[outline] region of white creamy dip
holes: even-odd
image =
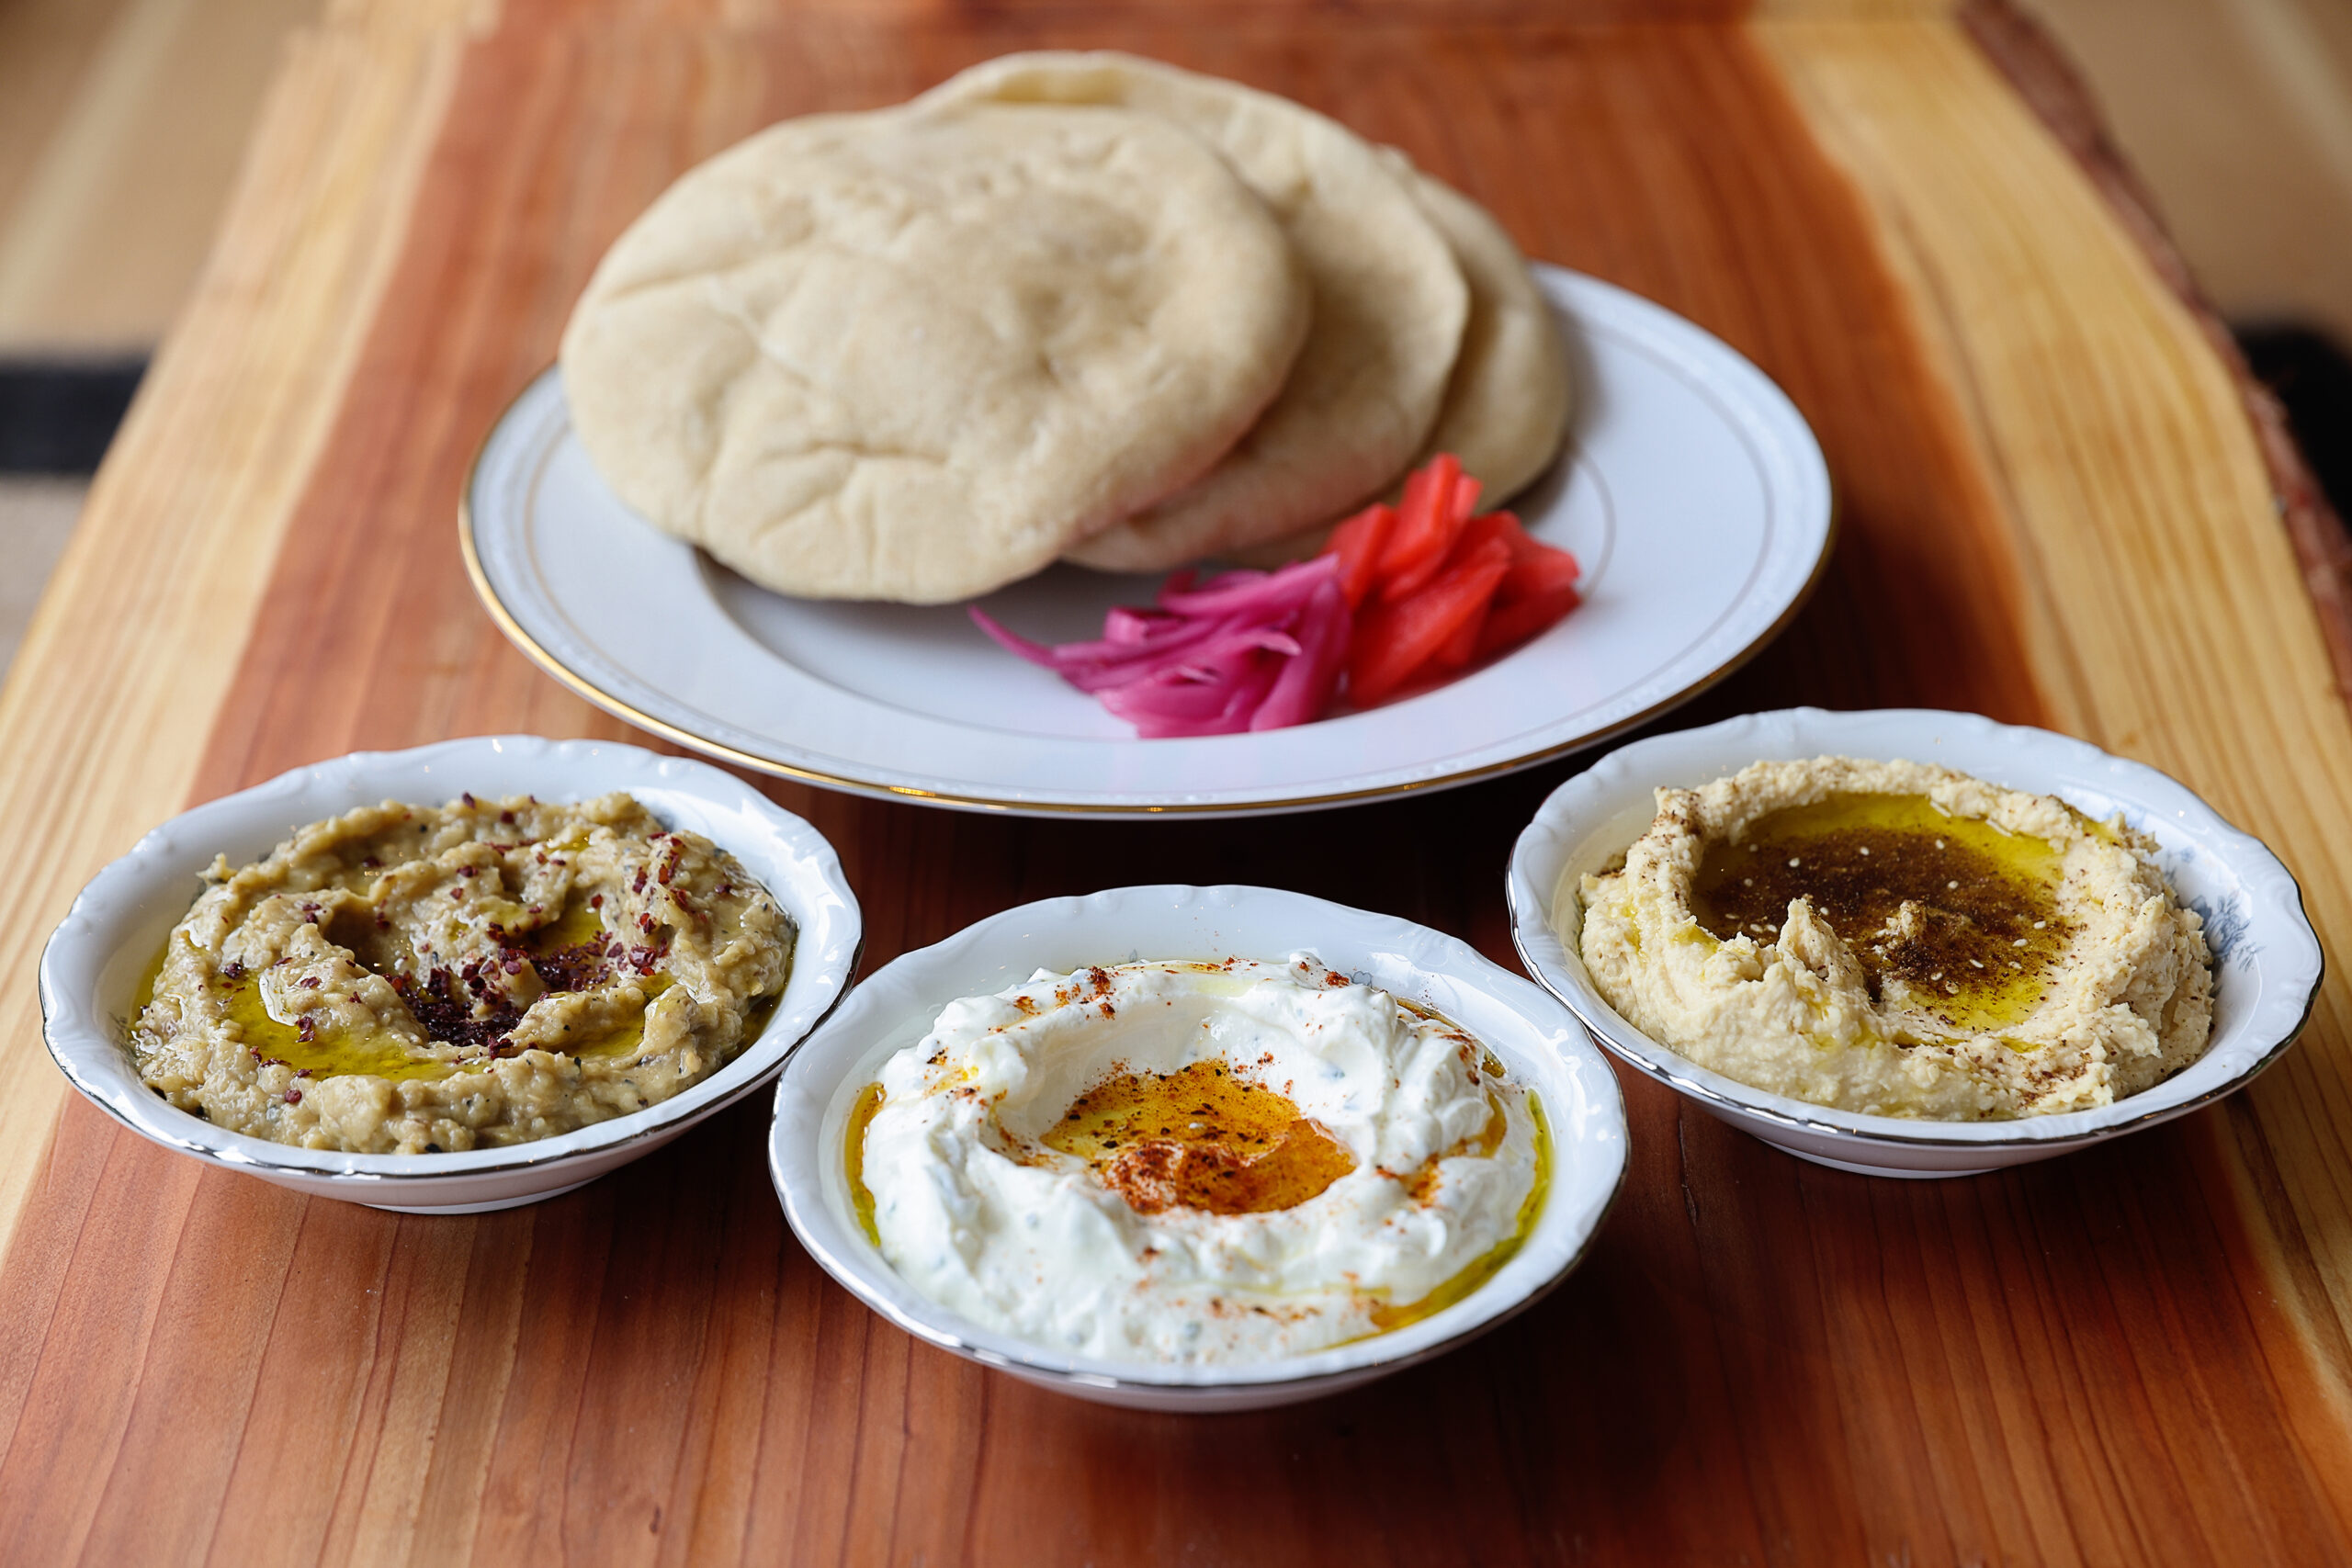
[[[1244,1362],[1310,1352],[1408,1322],[1480,1282],[1521,1239],[1542,1176],[1538,1114],[1532,1099],[1468,1035],[1296,953],[1285,964],[1142,962],[1035,977],[1004,992],[950,1002],[923,1040],[888,1060],[853,1168],[873,1199],[872,1226],[887,1260],[920,1292],[976,1322],[1080,1356],[1135,1361]],[[1299,1118],[1285,1134],[1237,1135],[1209,1150],[1217,1194],[1259,1192],[1275,1168],[1317,1170],[1303,1201],[1256,1212],[1216,1212],[1170,1197],[1208,1189],[1137,1184],[1136,1171],[1168,1170],[1185,1140],[1243,1120],[1172,1121],[1216,1100],[1206,1092],[1178,1103],[1168,1091],[1210,1084],[1232,1101]],[[1155,1093],[1161,1102],[1112,1143],[1071,1152],[1064,1147],[1109,1096]],[[1278,1180],[1258,1201],[1283,1201]]]

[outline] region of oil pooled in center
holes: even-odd
[[[1291,1100],[1238,1077],[1221,1061],[1211,1058],[1167,1074],[1147,1072],[1114,1076],[1079,1098],[1043,1141],[1046,1146],[1079,1158],[1140,1213],[1154,1213],[1175,1206],[1225,1215],[1283,1211],[1309,1201],[1353,1168],[1351,1154],[1319,1124],[1300,1115]]]
[[[1848,794],[1767,814],[1749,824],[1741,842],[1709,846],[1693,889],[1692,908],[1702,928],[1721,941],[1747,935],[1760,944],[1778,940],[1792,902],[1802,896],[1860,961],[1874,999],[1897,980],[1905,998],[1954,1027],[1988,1030],[2017,1022],[2040,1001],[2049,969],[2070,934],[2055,906],[2063,874],[2063,852],[2046,841],[1942,812],[1925,795]]]

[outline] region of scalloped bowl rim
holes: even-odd
[[[1711,1108],[1860,1149],[1874,1145],[1932,1149],[2054,1151],[2172,1119],[2234,1092],[2290,1047],[2315,1003],[2325,961],[2293,876],[2264,843],[2233,826],[2177,779],[2076,739],[1969,714],[1926,709],[1834,710],[1799,708],[1745,715],[1708,726],[1648,738],[1615,750],[1550,794],[1516,842],[1506,883],[1514,942],[1531,973],[1624,1062]],[[1552,893],[1563,870],[1591,856],[1597,840],[1628,818],[1631,792],[1703,784],[1757,760],[1796,760],[1827,753],[1941,762],[2005,786],[2056,795],[2102,818],[2118,809],[2175,858],[2195,849],[2234,876],[2247,897],[2240,942],[2256,936],[2278,955],[2267,964],[2226,964],[2216,953],[2219,983],[2258,986],[2252,1006],[2215,1033],[2204,1055],[2170,1079],[2104,1107],[2008,1121],[1946,1123],[1842,1111],[1763,1091],[1696,1065],[1634,1028],[1603,999],[1552,926]],[[1890,748],[1883,739],[1909,731],[1925,743]],[[1646,824],[1646,818],[1613,847],[1620,854]]]
[[[1344,1386],[1429,1359],[1497,1325],[1537,1301],[1582,1261],[1624,1181],[1629,1144],[1622,1098],[1612,1070],[1573,1018],[1545,990],[1494,964],[1457,939],[1408,921],[1281,889],[1165,885],[1125,887],[1023,905],[980,920],[937,944],[907,953],[871,976],[790,1062],[778,1084],[770,1167],[794,1231],[818,1263],[867,1306],[922,1340],[997,1368],[1078,1391],[1121,1391],[1171,1399]],[[1220,951],[1217,955],[1277,959],[1299,948],[1373,982],[1414,980],[1412,999],[1438,1004],[1541,1092],[1555,1149],[1551,1180],[1536,1225],[1519,1252],[1469,1296],[1413,1325],[1320,1351],[1254,1363],[1158,1365],[1073,1356],[967,1320],[912,1290],[849,1219],[838,1145],[853,1083],[868,1083],[888,1055],[919,1038],[940,1006],[976,990],[953,976],[1011,974],[1009,964],[988,969],[989,949],[1025,941],[1035,953],[1057,937],[1095,954],[1073,964],[1033,963],[992,989],[1024,979],[1035,967],[1067,969],[1127,958],[1209,956],[1203,953],[1144,952],[1133,936],[1151,915],[1178,921],[1188,909],[1236,923],[1259,919],[1296,931],[1284,953]],[[1512,1030],[1492,1032],[1496,1020],[1516,1020]]]
[[[862,943],[862,915],[831,846],[814,827],[710,763],[661,755],[621,742],[502,735],[463,738],[401,750],[353,753],[289,770],[262,784],[198,806],[161,824],[86,883],[44,947],[39,970],[44,1035],[52,1058],[76,1090],[119,1122],[162,1145],[251,1174],[397,1190],[407,1184],[491,1176],[589,1160],[635,1142],[661,1139],[755,1090],[844,997]],[[451,798],[468,789],[503,789],[476,775],[495,771],[515,778],[515,790],[569,801],[618,788],[636,793],[657,817],[688,800],[757,825],[767,844],[720,843],[752,868],[799,927],[786,990],[761,1039],[713,1076],[647,1109],[552,1137],[490,1149],[421,1155],[361,1154],[305,1149],[232,1132],[170,1105],[141,1082],[120,1041],[125,1019],[107,1011],[99,993],[119,979],[132,929],[153,924],[175,897],[174,923],[196,897],[195,876],[218,851],[236,856],[268,834],[255,859],[296,826],[355,807],[417,794],[388,781],[446,773]],[[588,789],[566,782],[584,772],[603,781]]]

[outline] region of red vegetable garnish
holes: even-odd
[[[1363,514],[1336,530],[1328,550],[1342,557],[1341,581],[1351,586],[1358,581],[1350,569],[1360,553],[1377,544],[1377,561],[1353,601],[1360,606],[1350,657],[1349,698],[1359,705],[1371,706],[1401,691],[1453,673],[1541,634],[1577,604],[1577,565],[1573,555],[1533,540],[1510,513],[1473,515],[1481,486],[1442,454],[1408,478],[1393,523],[1377,534]]]
[[[1384,503],[1375,503],[1335,527],[1323,553],[1339,560],[1339,582],[1350,610],[1359,607],[1374,587],[1382,552],[1398,516],[1396,509]]]
[[[1566,586],[1505,604],[1499,592],[1482,627],[1474,657],[1482,660],[1528,641],[1563,618],[1582,601],[1574,586]]]
[[[1537,636],[1579,603],[1576,558],[1532,538],[1509,512],[1474,515],[1481,484],[1442,453],[1409,476],[1397,505],[1374,504],[1338,525],[1321,556],[1271,572],[1235,570],[1199,583],[1189,570],[1171,575],[1150,608],[1114,608],[1098,640],[1049,647],[1021,637],[973,605],[972,620],[1002,647],[1091,693],[1147,739],[1273,729],[1311,721],[1328,710],[1344,671],[1351,702],[1365,707],[1455,672]]]
[[[1442,566],[1457,528],[1452,507],[1452,490],[1461,476],[1459,462],[1449,454],[1441,454],[1424,468],[1409,475],[1399,502],[1397,522],[1387,537],[1376,569],[1375,596],[1386,599],[1402,599],[1434,576]]]
[[[1581,572],[1574,557],[1567,552],[1545,547],[1527,536],[1512,519],[1514,525],[1506,536],[1514,552],[1511,567],[1498,588],[1474,656],[1482,659],[1523,642],[1556,623],[1582,601],[1575,585]]]
[[[1478,541],[1457,560],[1451,560],[1421,588],[1402,597],[1382,599],[1359,618],[1349,667],[1349,695],[1360,705],[1374,705],[1395,693],[1430,665],[1455,637],[1466,636],[1472,646],[1496,589],[1510,567],[1510,550],[1498,540]]]
[[[1482,489],[1482,481],[1466,474],[1461,474],[1456,479],[1451,491],[1449,508],[1452,522],[1458,526],[1470,519]]]

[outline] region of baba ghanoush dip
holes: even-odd
[[[262,861],[236,869],[218,856],[196,903],[172,931],[128,1042],[141,1078],[172,1104],[238,1133],[316,1149],[407,1154],[459,1151],[541,1139],[635,1111],[675,1095],[715,1072],[758,1035],[788,978],[795,931],[787,916],[732,856],[695,834],[671,831],[625,793],[573,804],[467,796],[438,808],[383,803],[300,829]]]
[[[1044,971],[1002,993],[950,1002],[921,1042],[894,1055],[853,1108],[845,1147],[859,1215],[892,1268],[922,1295],[978,1323],[1076,1356],[1140,1362],[1242,1362],[1303,1354],[1399,1326],[1462,1298],[1502,1266],[1532,1224],[1547,1174],[1548,1139],[1534,1096],[1463,1031],[1295,953],[1285,963],[1134,962],[1060,975]]]
[[[2156,866],[2154,841],[2119,822],[2096,822],[2055,797],[2007,790],[1937,765],[1829,757],[1758,763],[1697,789],[1659,789],[1657,817],[1615,870],[1559,888],[1555,929],[1574,931],[1595,987],[1629,1023],[1702,1066],[1769,1092],[1863,1113],[1960,1121],[2013,1118],[2093,1108],[2143,1090],[2193,1063],[2207,1048],[2213,1008],[2211,957],[2199,914],[2179,905]]]

